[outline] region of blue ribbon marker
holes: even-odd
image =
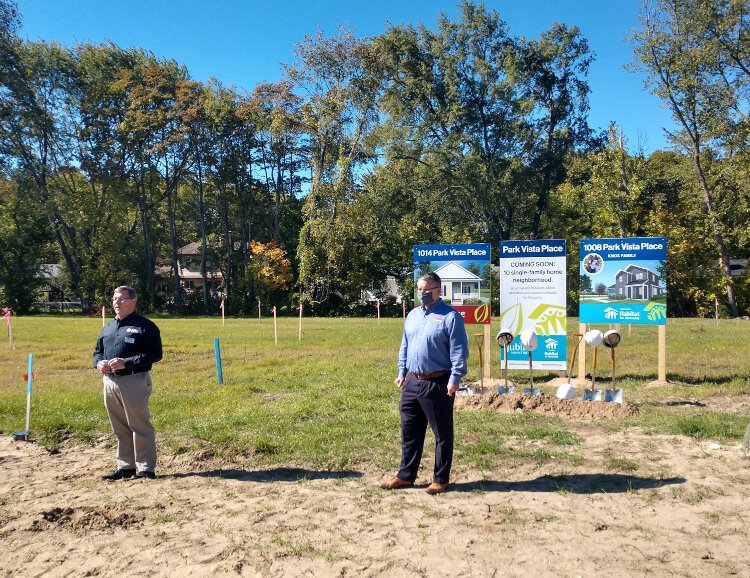
[[[217,371],[218,383],[223,385],[223,377],[221,359],[220,351],[219,338],[215,336],[214,341],[215,355]]]

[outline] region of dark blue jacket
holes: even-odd
[[[113,319],[102,330],[96,345],[93,357],[93,366],[96,367],[99,361],[120,357],[124,359],[125,369],[116,372],[116,375],[125,375],[142,372],[149,371],[153,364],[162,359],[162,346],[159,328],[153,322],[133,312],[122,320]]]

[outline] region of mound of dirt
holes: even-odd
[[[56,507],[42,513],[42,519],[32,522],[31,531],[43,531],[52,526],[64,528],[77,533],[86,533],[92,531],[113,531],[117,529],[127,529],[141,525],[143,521],[142,516],[112,508],[105,508],[101,510],[93,507],[83,507],[76,509],[69,507],[62,508]]]
[[[574,419],[625,419],[636,416],[639,412],[635,405],[586,401],[581,399],[567,400],[562,400],[544,393],[534,396],[527,394],[506,394],[489,393],[485,394],[456,396],[455,409],[474,410],[484,409],[508,413],[531,411]]]

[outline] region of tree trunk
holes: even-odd
[[[181,285],[180,266],[178,255],[178,248],[173,197],[176,193],[176,182],[172,183],[167,179],[166,195],[167,205],[167,211],[170,235],[171,253],[171,261],[173,273],[173,280],[174,302],[176,310],[181,310],[184,305]]]
[[[143,176],[143,172],[141,169],[136,185],[139,190],[137,197],[140,216],[142,237],[144,248],[144,256],[146,268],[146,279],[145,283],[148,300],[153,304],[155,295],[155,279],[154,275],[155,267],[155,262],[152,244],[150,238],[150,226],[149,209]]]
[[[208,285],[207,272],[206,260],[207,262],[207,233],[204,212],[203,191],[202,166],[199,157],[197,161],[198,175],[198,191],[197,206],[199,221],[199,227],[201,238],[201,258],[200,269],[202,281],[202,291],[204,314],[209,315]]]
[[[731,277],[731,272],[728,254],[714,209],[711,194],[701,163],[700,150],[694,146],[693,153],[693,161],[703,194],[708,216],[711,224],[718,253],[720,267],[724,277],[727,302],[733,317],[738,317],[738,309],[736,301],[734,282]]]

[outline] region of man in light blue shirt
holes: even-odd
[[[429,494],[439,494],[446,490],[449,482],[454,442],[453,414],[454,396],[467,369],[468,340],[462,315],[441,300],[441,278],[432,271],[419,276],[417,287],[421,305],[410,312],[406,319],[399,355],[399,374],[394,383],[403,389],[400,402],[402,453],[400,469],[394,477],[380,485],[386,490],[413,486],[421,460],[428,423],[436,437],[435,460],[433,482],[426,488]]]

